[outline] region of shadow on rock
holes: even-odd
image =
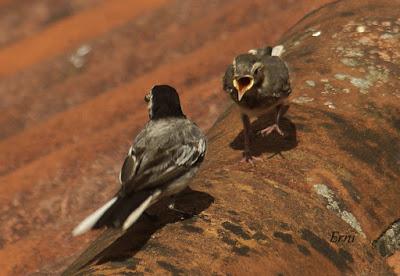
[[[273,153],[272,157],[273,156],[280,153],[284,151],[288,151],[296,147],[298,143],[297,136],[296,127],[294,123],[285,117],[281,118],[280,127],[283,132],[284,132],[284,136],[279,135],[276,131],[267,136],[262,136],[259,131],[274,123],[274,118],[267,114],[267,115],[261,117],[254,121],[251,126],[253,134],[251,145],[251,150],[253,155],[258,156],[264,153]],[[244,150],[244,131],[242,130],[234,140],[230,144],[231,148],[238,150]]]
[[[151,217],[145,215],[135,224],[121,237],[112,244],[103,252],[102,256],[97,263],[100,264],[107,262],[123,262],[132,257],[143,248],[154,233],[168,224],[191,219],[209,207],[214,202],[214,198],[209,194],[188,188],[176,197],[175,204],[175,208],[191,215],[183,216],[179,213],[168,209],[168,204],[171,202],[169,198],[163,200],[147,210]]]

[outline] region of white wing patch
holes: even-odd
[[[192,156],[194,152],[196,149],[187,145],[185,145],[182,147],[182,151],[181,153],[177,158],[175,161],[175,163],[179,166],[185,165]]]
[[[199,142],[198,148],[199,152],[203,155],[205,153],[206,147],[206,140],[204,139],[200,139]]]
[[[128,156],[132,157],[133,163],[131,164],[135,167],[137,166],[137,159],[135,155],[134,156],[134,151],[133,146],[131,146],[128,152]],[[124,164],[123,166],[120,171],[119,176],[119,180],[120,184],[123,184],[122,176],[123,170],[127,168],[124,168]],[[137,168],[132,168],[132,172],[136,170],[136,169]],[[126,158],[124,162],[125,165]]]
[[[278,57],[282,55],[283,54],[285,50],[284,51],[284,46],[282,45],[279,45],[275,46],[272,50],[271,56],[278,56]]]

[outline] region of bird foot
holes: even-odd
[[[280,128],[278,124],[274,124],[260,131],[260,133],[264,136],[266,136],[270,134],[275,130],[276,131],[282,136],[284,135],[284,133]]]
[[[256,157],[252,155],[249,153],[244,153],[244,157],[242,158],[240,162],[243,163],[249,163],[254,166],[255,165],[255,161],[261,161],[262,159],[263,158]]]

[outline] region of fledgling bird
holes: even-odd
[[[148,103],[149,121],[136,137],[133,144],[130,148],[121,169],[119,178],[121,185],[119,192],[108,202],[81,222],[73,231],[74,236],[82,234],[92,229],[100,228],[104,226],[113,227],[120,227],[124,230],[128,229],[145,211],[150,206],[165,197],[172,196],[184,190],[187,186],[190,179],[194,176],[203,160],[206,152],[206,139],[200,128],[188,119],[182,111],[178,94],[173,87],[166,85],[155,85],[145,97],[145,101]]]
[[[247,53],[238,55],[228,67],[223,78],[223,88],[240,108],[242,113],[242,120],[244,128],[244,143],[245,147],[244,154],[244,160],[250,162],[255,158],[251,154],[250,146],[252,133],[250,126],[250,118],[257,117],[275,111],[275,123],[267,128],[261,130],[261,134],[267,135],[276,130],[281,136],[283,133],[279,126],[280,119],[285,105],[287,105],[287,98],[291,92],[288,69],[286,65],[279,55],[283,50],[283,46],[277,46],[251,50]]]

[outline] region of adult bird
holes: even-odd
[[[149,121],[136,137],[129,150],[121,169],[119,179],[122,186],[113,198],[81,222],[73,231],[74,236],[82,234],[92,229],[100,228],[104,226],[113,227],[120,227],[124,230],[128,229],[145,211],[150,206],[165,197],[172,196],[184,190],[187,186],[190,179],[194,176],[203,160],[206,152],[206,139],[200,128],[187,118],[182,111],[178,94],[173,87],[166,85],[155,85],[145,97],[145,101],[148,103]]]
[[[288,69],[285,63],[278,55],[283,48],[280,46],[276,48],[269,47],[251,50],[247,53],[236,56],[233,61],[228,67],[223,78],[223,88],[240,108],[244,131],[244,161],[252,162],[255,158],[252,154],[250,149],[252,133],[250,119],[255,117],[259,117],[271,112],[275,112],[275,123],[261,131],[261,135],[267,135],[276,130],[280,135],[284,134],[279,125],[284,108],[287,103],[287,99],[291,92]]]

